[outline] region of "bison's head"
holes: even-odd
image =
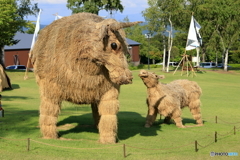
[[[98,31],[98,37],[99,41],[102,41],[102,47],[100,48],[96,48],[96,53],[103,53],[95,58],[97,62],[105,66],[109,73],[109,76],[112,82],[118,84],[127,84],[132,82],[132,74],[128,67],[126,56],[129,55],[124,32],[122,29],[123,28],[129,27],[141,22],[130,22],[126,23],[122,22],[117,22],[116,20],[112,19],[107,19],[97,23],[96,27]]]

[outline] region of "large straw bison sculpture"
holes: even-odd
[[[132,26],[141,22],[130,22],[126,23],[117,21],[113,19],[104,19],[94,14],[88,13],[79,13],[57,20],[42,30],[30,54],[30,58],[34,68],[36,80],[39,86],[41,102],[40,103],[40,116],[39,120],[41,132],[44,138],[50,138],[54,139],[58,138],[58,134],[56,125],[58,116],[60,112],[62,101],[69,101],[78,104],[91,104],[93,117],[98,128],[100,136],[99,143],[115,143],[117,132],[117,114],[119,107],[118,94],[119,96],[120,85],[132,83],[132,75],[128,67],[127,61],[125,57],[128,51],[123,28]]]
[[[165,76],[159,76],[152,72],[149,72],[145,70],[140,70],[139,76],[147,88],[147,92],[148,98],[147,96],[148,113],[146,119],[145,127],[150,127],[156,119],[157,113],[165,117],[164,122],[169,123],[171,119],[173,119],[177,127],[182,128],[186,128],[182,123],[181,113],[181,109],[188,106],[195,120],[196,120],[197,126],[202,126],[203,124],[201,116],[200,107],[201,101],[200,103],[200,98],[202,91],[198,84],[196,82],[187,80],[186,79],[180,80],[176,80],[166,84],[159,82],[159,79],[163,79]]]

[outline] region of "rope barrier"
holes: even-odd
[[[231,123],[223,120],[221,118],[217,117],[217,118],[225,123],[230,124],[240,124],[240,122]]]
[[[220,134],[218,133],[219,136],[226,136],[234,133],[230,132],[234,130],[233,128],[232,130],[231,130],[225,134]]]
[[[211,137],[211,135],[208,135],[202,138],[200,140],[205,139]],[[198,140],[199,140],[199,139]]]
[[[236,127],[236,129],[240,129],[240,125],[239,127]]]
[[[197,141],[197,145],[203,148],[205,148],[209,146],[215,142],[212,142],[204,146],[200,145]]]
[[[13,139],[2,137],[0,137],[2,139],[4,139],[14,141],[19,141],[28,140],[26,139]]]
[[[220,123],[223,124],[228,124],[226,125],[231,124],[240,124],[240,122],[233,122],[235,123],[224,121],[226,120],[219,119],[219,117],[217,116],[208,116],[206,117],[202,117],[203,120],[208,120],[207,122],[210,123],[215,123],[216,125],[216,123],[220,124],[219,122],[218,120],[221,120],[223,122],[225,123]],[[214,122],[212,121],[213,122],[209,121],[210,120],[211,120],[214,119]]]

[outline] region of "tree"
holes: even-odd
[[[124,29],[127,39],[128,38],[135,41],[140,43],[141,44],[140,47],[140,56],[146,56],[147,54],[147,45],[148,43],[145,37],[142,33],[143,29],[144,29],[142,25],[136,24],[138,25],[135,25],[131,27],[129,27]],[[129,22],[129,21],[128,17],[126,17],[122,20],[125,22]]]
[[[159,23],[163,24],[162,21],[167,22],[165,17],[170,14],[172,18],[171,18],[174,28],[183,34],[186,34],[186,39],[182,41],[186,44],[187,34],[188,29],[191,15],[194,13],[194,16],[198,21],[202,27],[200,31],[203,41],[203,45],[201,46],[201,50],[203,57],[204,62],[207,54],[207,58],[212,59],[218,56],[216,53],[222,52],[223,54],[225,66],[224,70],[227,71],[227,67],[229,51],[238,42],[240,31],[239,25],[240,23],[240,14],[238,11],[238,7],[240,4],[240,0],[206,0],[202,1],[198,0],[171,0],[173,1],[165,0],[158,1],[156,0],[148,0],[155,3],[155,8],[158,7],[158,10],[155,9],[159,17],[158,17],[161,21],[157,22],[155,18],[151,15],[156,15],[153,9],[149,16],[146,12],[144,15],[148,17],[151,22]],[[149,11],[152,6],[150,5],[150,8],[148,8]],[[221,48],[218,47],[220,43]]]
[[[215,35],[210,38],[217,38],[216,37],[216,33],[219,40],[218,42],[220,41],[221,48],[223,55],[222,55],[224,59],[224,70],[227,71],[229,52],[232,48],[234,44],[234,43],[238,43],[238,40],[240,36],[240,31],[239,27],[240,19],[240,14],[238,11],[238,6],[240,5],[240,1],[232,0],[208,0],[203,4],[198,6],[198,11],[202,20],[205,18],[206,19],[211,20],[207,22],[206,21],[204,22],[209,24],[207,25],[210,25],[212,33],[215,34]],[[220,44],[218,43],[215,43],[210,45],[218,46]],[[204,12],[204,17],[200,14],[203,14]],[[206,10],[208,11],[206,15]],[[211,34],[209,33],[209,35],[213,35]]]
[[[110,13],[114,10],[122,12],[124,8],[121,3],[121,0],[67,0],[67,9],[68,7],[71,11],[72,9],[72,13],[87,12],[93,13],[98,15],[99,11],[102,10],[110,11]]]
[[[0,64],[4,67],[5,67],[4,60],[4,46],[6,45],[10,46],[16,44],[20,41],[14,39],[15,33],[19,31],[23,33],[23,27],[26,27],[28,21],[24,20],[24,17],[28,15],[35,15],[35,13],[38,9],[37,4],[31,4],[31,0],[0,0],[0,26],[1,30],[0,35],[0,49],[1,47],[0,54]]]
[[[148,29],[151,33],[155,32],[159,34],[163,33],[167,28],[167,26],[171,26],[169,32],[171,34],[172,34],[172,26],[174,26],[174,23],[179,22],[176,20],[178,20],[175,15],[179,16],[182,10],[184,2],[186,1],[182,0],[170,0],[172,1],[166,0],[160,0],[162,1],[154,0],[149,0],[148,3],[150,7],[143,11],[143,15],[148,23],[147,27]],[[166,51],[166,47],[167,45],[168,54],[170,57],[170,54],[172,46],[172,38],[171,40],[172,35],[170,35],[168,41],[164,37],[163,41],[164,48],[163,51],[163,69],[165,72],[165,63]],[[172,23],[172,18],[174,19],[173,24]],[[169,67],[170,66],[167,66],[167,72]],[[182,19],[182,18],[183,17],[179,18]],[[169,62],[169,57],[168,59]]]
[[[34,34],[36,26],[35,22],[36,24],[36,21],[28,21],[26,25],[27,31],[26,29],[25,33],[30,34]]]

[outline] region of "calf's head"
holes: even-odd
[[[149,88],[155,87],[159,82],[158,80],[160,79],[164,79],[166,77],[163,75],[156,75],[155,73],[146,71],[147,70],[140,70],[140,72],[138,76],[141,78],[145,85]]]

